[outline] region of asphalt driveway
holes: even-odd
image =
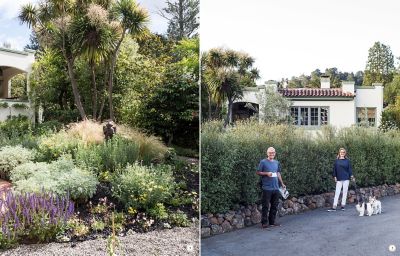
[[[346,211],[328,212],[324,209],[319,209],[296,215],[285,216],[278,219],[282,226],[269,229],[261,229],[261,224],[239,230],[203,239],[201,245],[201,255],[209,256],[230,255],[270,255],[289,256],[293,255],[300,256],[318,255],[363,256],[396,256],[400,255],[400,195],[381,198],[383,213],[378,215],[359,217],[353,204],[347,206]],[[388,249],[392,245],[396,246],[396,251],[392,252]]]

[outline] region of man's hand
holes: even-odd
[[[272,177],[273,173],[271,172],[266,172],[266,175],[270,177]]]

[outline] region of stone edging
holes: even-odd
[[[231,210],[224,214],[207,214],[201,215],[201,236],[202,238],[228,232],[257,224],[261,222],[261,205],[255,204],[245,206],[238,206],[236,210]],[[280,203],[278,207],[278,213],[280,217],[292,214],[296,214],[318,208],[327,207],[331,207],[333,202],[334,192],[317,195],[303,196],[297,198],[293,197]],[[390,196],[400,193],[400,183],[393,185],[383,185],[359,189],[360,193],[365,196],[374,195],[378,198],[385,196]],[[354,190],[349,190],[347,202],[350,204],[356,202],[356,194]]]

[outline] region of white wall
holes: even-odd
[[[374,86],[358,87],[357,86],[356,93],[355,101],[356,103],[356,107],[363,107],[376,108],[376,120],[377,126],[379,126],[381,122],[381,114],[383,110],[383,86],[379,84],[374,84]]]
[[[314,106],[329,107],[329,124],[338,128],[348,127],[355,124],[355,103],[353,100],[347,101],[298,101],[292,100],[293,106]]]
[[[28,116],[33,122],[34,117],[34,113],[32,108],[22,109],[16,109],[11,106],[16,103],[20,104],[24,104],[28,106],[28,108],[30,104],[28,102],[6,101],[2,100],[0,103],[7,102],[9,107],[5,108],[0,107],[0,121],[5,121],[10,114],[13,116],[16,116],[21,115]]]
[[[14,51],[1,48],[0,51],[0,66],[4,66],[13,67],[26,72],[30,72],[32,67],[32,65],[34,62],[34,52],[32,51],[21,52],[19,51]]]

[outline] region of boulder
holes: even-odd
[[[214,224],[212,225],[211,226],[211,234],[214,235],[223,233],[223,230],[221,226],[219,225]]]
[[[201,228],[201,236],[202,238],[211,236],[211,229],[209,228]]]
[[[262,217],[260,212],[256,209],[252,212],[251,216],[251,220],[253,224],[256,224],[261,222],[261,217]]]
[[[223,231],[221,232],[225,232],[223,233],[231,231],[233,228],[229,222],[230,221],[225,220],[221,225]]]

